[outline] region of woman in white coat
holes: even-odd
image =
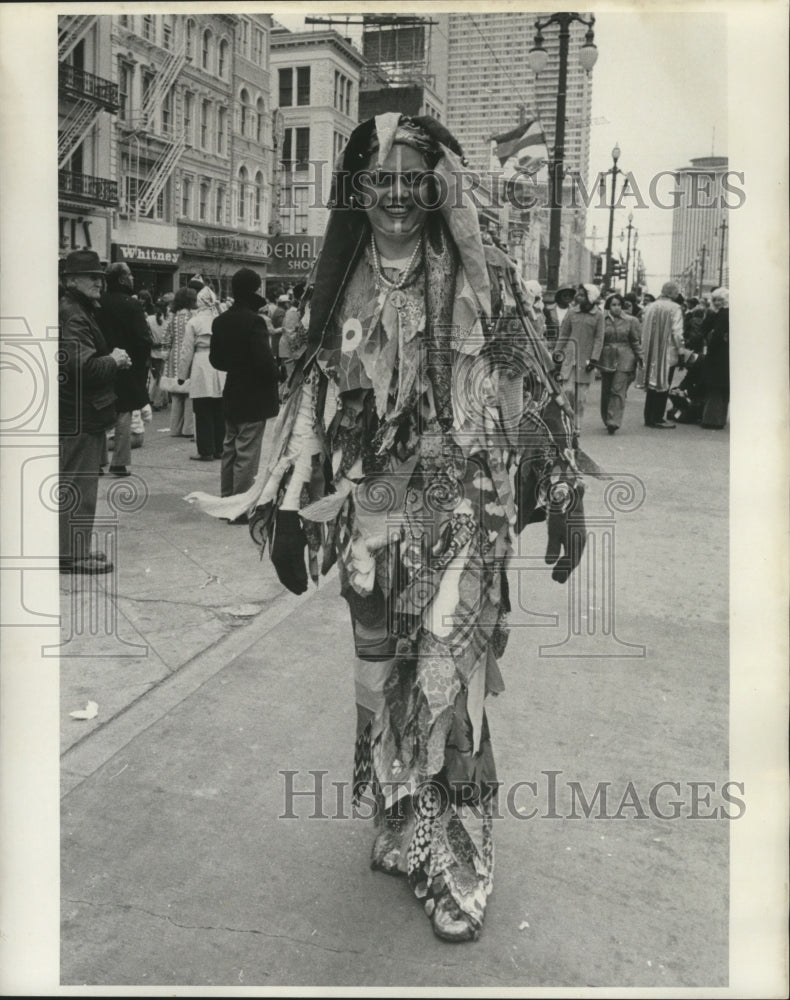
[[[189,457],[193,460],[208,461],[221,458],[225,431],[223,393],[225,374],[214,369],[209,360],[209,352],[213,321],[218,314],[217,300],[212,290],[206,287],[197,294],[197,310],[187,323],[179,360],[179,383],[183,384],[188,378],[190,385],[189,395],[192,401],[195,424],[195,436],[198,454]]]

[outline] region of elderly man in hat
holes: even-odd
[[[544,309],[545,325],[545,339],[549,347],[553,347],[559,335],[562,324],[567,314],[575,295],[575,288],[571,285],[565,285],[558,288],[554,295],[554,302],[545,305]]]
[[[114,424],[116,416],[114,383],[118,372],[132,366],[128,353],[120,348],[110,349],[96,320],[96,308],[102,293],[104,272],[97,254],[90,250],[77,250],[66,256],[61,276],[65,290],[59,304],[59,365],[60,551],[60,572],[101,574],[109,572],[113,567],[104,554],[91,552],[91,541],[97,501],[99,467],[102,459],[106,430]]]
[[[555,349],[557,354],[562,356],[559,379],[564,385],[566,393],[573,406],[576,417],[577,430],[582,416],[593,370],[597,363],[604,343],[605,326],[603,313],[597,305],[600,294],[600,288],[593,284],[583,284],[578,286],[574,300],[574,307],[565,315]]]
[[[225,497],[246,492],[251,486],[258,471],[263,433],[267,419],[276,416],[279,410],[278,387],[279,368],[271,349],[266,323],[258,311],[266,302],[258,293],[261,283],[259,275],[250,268],[241,268],[232,277],[233,305],[213,321],[209,358],[212,367],[227,373],[224,389],[226,431],[221,462],[221,495]],[[247,515],[241,515],[234,523],[246,523]]]
[[[677,425],[665,419],[669,394],[675,369],[681,356],[685,356],[683,311],[677,301],[681,289],[675,282],[669,281],[664,284],[659,298],[646,307],[642,321],[642,348],[644,364],[639,384],[647,390],[644,408],[644,422],[647,427],[659,429],[673,429]]]

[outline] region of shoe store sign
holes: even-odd
[[[269,240],[267,259],[269,264],[269,277],[285,276],[290,277],[298,274],[307,275],[315,263],[323,241],[323,237],[311,236],[279,236]]]

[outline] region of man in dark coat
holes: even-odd
[[[116,380],[117,409],[113,461],[109,471],[118,476],[128,476],[131,459],[131,421],[132,411],[141,409],[149,403],[147,384],[151,350],[153,339],[142,304],[132,297],[133,277],[127,264],[118,261],[107,268],[107,290],[102,296],[98,320],[108,344],[125,350],[131,359],[131,367],[119,374]]]
[[[95,317],[96,307],[101,295],[104,274],[97,253],[80,249],[69,254],[65,261],[62,274],[65,290],[59,304],[59,345],[60,571],[72,573],[108,573],[113,567],[104,554],[91,552],[91,540],[97,500],[99,468],[107,429],[113,425],[116,417],[114,383],[119,370],[130,368],[131,362],[126,351],[117,347],[110,350]]]
[[[279,369],[271,349],[265,320],[257,313],[266,301],[258,294],[261,278],[250,268],[242,268],[232,276],[233,305],[213,321],[209,359],[212,367],[228,373],[224,388],[226,432],[221,463],[221,495],[225,497],[246,492],[251,486],[258,471],[263,433],[267,419],[277,415],[279,409],[278,390]],[[232,523],[247,523],[245,514]]]

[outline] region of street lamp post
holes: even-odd
[[[549,173],[549,196],[550,224],[548,258],[547,290],[553,292],[557,290],[559,283],[562,195],[564,171],[565,121],[568,56],[571,23],[578,21],[588,28],[579,56],[583,68],[590,74],[599,54],[594,43],[594,15],[587,19],[575,12],[557,12],[543,21],[536,20],[534,45],[528,54],[529,65],[537,76],[544,70],[548,62],[548,53],[544,47],[542,31],[551,24],[559,27],[559,69],[556,108],[554,147]]]
[[[700,268],[699,291],[700,298],[704,293],[704,282],[705,258],[707,251],[706,244],[703,242],[700,252]]]
[[[611,291],[612,269],[611,265],[612,255],[614,214],[616,203],[616,191],[617,175],[623,172],[617,166],[621,151],[616,143],[611,153],[613,164],[612,168],[601,175],[601,181],[600,185],[602,193],[605,199],[605,175],[612,174],[610,214],[608,233],[606,264],[604,283],[604,293]],[[628,185],[628,180],[626,177],[621,193],[621,198]]]
[[[719,268],[719,279],[718,283],[719,287],[723,287],[723,267],[727,227],[726,215],[724,216],[719,227],[717,227],[721,234],[720,241]]]
[[[633,221],[633,212],[629,212],[628,219],[628,224],[626,228],[628,234],[627,241],[627,247],[625,273],[624,294],[628,293],[629,273],[632,232],[636,230],[632,223]],[[636,235],[634,241],[634,249],[636,244]]]

